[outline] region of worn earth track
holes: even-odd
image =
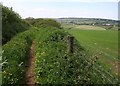
[[[33,40],[31,47],[30,48],[28,61],[27,65],[26,69],[27,67],[25,77],[25,85],[28,86],[35,86],[35,80],[34,67],[35,57],[33,55],[35,44],[35,42]]]

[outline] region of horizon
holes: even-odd
[[[38,18],[30,17],[26,17],[28,18],[32,18],[37,19],[39,18],[48,19],[46,18],[50,19],[54,19],[67,18],[82,18],[86,19],[84,18],[91,19],[105,19],[109,20],[120,21],[118,20],[113,19],[101,18],[97,17],[99,18],[90,17],[92,18],[86,17],[53,17],[55,18],[51,17],[36,17]],[[22,18],[25,19],[27,18]]]
[[[61,0],[62,1],[58,0],[59,1],[51,0],[46,1],[48,0],[41,1],[37,0],[34,1],[30,0],[16,0],[18,1],[12,0],[5,0],[2,2],[4,6],[11,7],[14,9],[12,10],[16,12],[24,19],[29,17],[38,18],[68,18],[72,17],[77,18],[98,18],[103,19],[118,20],[118,3],[117,1],[119,0],[108,0],[106,1],[94,0],[90,2],[90,0],[85,1],[83,0],[69,0],[71,1],[65,0],[67,1]]]

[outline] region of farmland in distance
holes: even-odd
[[[112,70],[112,72],[116,77],[118,74],[118,31],[116,30],[107,30],[104,28],[96,26],[84,25],[65,25],[62,27],[64,27],[66,31],[73,35],[79,42],[82,46],[86,48],[86,49],[90,56],[91,54],[91,58],[95,56],[96,55],[98,55],[98,62],[107,70]]]

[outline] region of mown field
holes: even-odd
[[[63,25],[63,27],[69,29],[73,29],[86,30],[107,30],[105,28],[96,26],[86,25]]]
[[[118,74],[118,33],[117,31],[107,30],[85,30],[73,29],[69,29],[71,30],[66,30],[75,37],[83,47],[85,47],[89,54],[93,56],[94,57],[96,55],[98,55],[98,62],[105,67],[106,70],[111,70],[114,75],[117,76]]]

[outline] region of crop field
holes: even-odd
[[[96,26],[86,25],[63,25],[64,28],[73,29],[86,30],[107,30],[105,28]]]
[[[80,30],[73,29],[69,30],[66,30],[71,34],[78,40],[81,45],[85,47],[89,54],[93,56],[96,55],[98,55],[98,62],[102,64],[101,65],[105,67],[105,69],[110,70],[111,70],[111,71],[116,77],[118,74],[118,33],[117,31],[103,30],[100,31],[96,30]]]

